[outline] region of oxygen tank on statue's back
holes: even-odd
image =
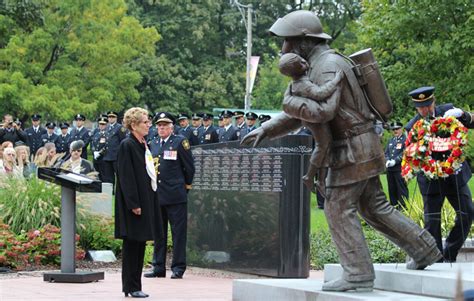
[[[359,81],[360,86],[362,87],[371,108],[378,116],[382,121],[386,122],[391,114],[393,109],[392,103],[377,63],[370,48],[356,52],[348,57],[356,64],[353,69]]]

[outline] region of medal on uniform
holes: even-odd
[[[166,160],[177,160],[177,151],[173,150],[165,150],[163,154],[163,159]]]
[[[402,147],[402,143],[397,143],[396,148],[397,149],[401,149]]]

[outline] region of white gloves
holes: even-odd
[[[454,117],[458,118],[462,116],[464,112],[461,109],[455,108],[451,109],[449,109],[449,110],[445,112],[443,117],[453,116]]]
[[[97,160],[100,156],[100,152],[96,151],[94,151],[93,154],[94,159]]]
[[[395,160],[391,159],[392,160],[389,160],[386,162],[386,166],[387,168],[392,167],[396,164]]]

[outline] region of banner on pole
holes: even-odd
[[[250,61],[250,81],[249,94],[251,94],[255,80],[258,66],[259,61],[260,57],[258,56],[251,56]]]

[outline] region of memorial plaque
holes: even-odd
[[[188,261],[191,265],[236,271],[278,277],[304,278],[309,276],[309,215],[310,192],[304,187],[301,178],[306,170],[312,150],[312,138],[308,136],[292,135],[264,142],[256,148],[240,146],[239,141],[197,146],[192,148],[195,161],[196,172],[193,183],[193,187],[188,196]]]

